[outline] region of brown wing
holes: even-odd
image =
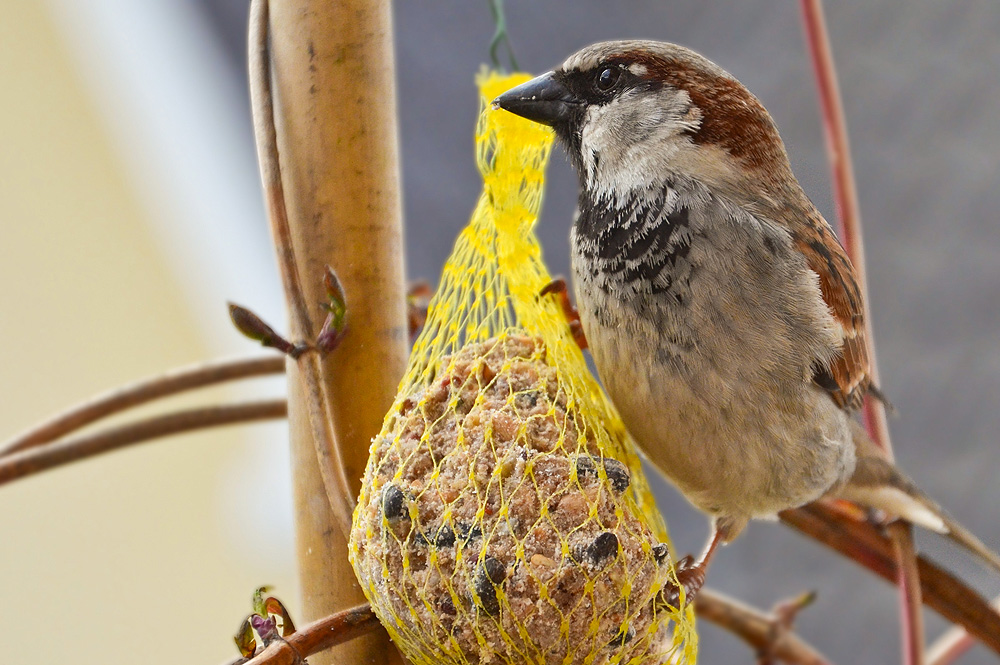
[[[828,367],[817,368],[816,382],[829,391],[837,404],[844,408],[859,408],[870,386],[870,367],[865,330],[863,301],[853,268],[845,252],[826,222],[817,212],[813,211],[790,229],[797,247],[806,258],[808,266],[819,276],[822,295],[834,318],[843,327],[844,343],[840,354],[831,361]]]

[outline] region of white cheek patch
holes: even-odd
[[[627,93],[604,105],[588,107],[582,124],[580,150],[581,163],[587,188],[596,193],[612,195],[648,187],[668,172],[670,161],[682,143],[688,140],[677,138],[677,130],[685,126],[675,118],[686,105],[684,98],[647,97]]]
[[[588,187],[592,187],[595,183],[597,165],[601,154],[606,150],[608,139],[608,124],[604,118],[607,112],[607,106],[591,106],[587,111],[581,134],[581,157]]]

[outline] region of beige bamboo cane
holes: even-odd
[[[356,498],[371,438],[378,432],[405,366],[407,333],[405,307],[392,30],[390,3],[367,0],[282,0],[270,3],[270,34],[276,133],[292,248],[313,329],[303,331],[292,316],[294,338],[312,338],[324,317],[320,304],[326,299],[321,277],[329,263],[343,282],[349,311],[349,333],[341,347],[319,365],[327,415],[340,448],[351,495]],[[338,524],[326,492],[339,489],[324,486],[316,456],[304,385],[295,378],[305,368],[291,363],[289,405],[303,621],[310,621],[365,601],[348,562],[343,524]],[[319,663],[384,664],[399,657],[383,632],[347,643],[315,658]]]

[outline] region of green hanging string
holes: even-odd
[[[520,71],[507,31],[503,4],[503,0],[488,0],[495,23],[496,29],[492,38],[489,51],[491,60],[494,67],[499,70],[503,69],[499,61],[498,51],[502,42],[506,47],[511,71]]]

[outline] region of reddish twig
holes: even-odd
[[[801,508],[780,513],[781,520],[814,539],[847,557],[891,583],[899,583],[899,569],[892,542],[875,527],[868,523],[851,520],[839,515],[822,503],[814,503]],[[983,597],[958,578],[922,557],[917,557],[916,562],[923,603],[951,622],[962,626],[1000,656],[1000,616]]]
[[[55,440],[98,420],[159,398],[227,381],[254,376],[284,373],[285,361],[280,355],[216,361],[180,368],[146,379],[111,390],[70,408],[44,422],[29,429],[0,444],[0,457]]]
[[[271,68],[268,38],[268,4],[266,0],[255,0],[251,5],[249,52],[252,114],[261,175],[269,218],[293,328],[296,334],[308,339],[315,337],[315,330],[308,311],[291,235],[279,162],[271,83]],[[314,444],[329,503],[338,522],[348,538],[354,504],[351,488],[327,406],[329,402],[324,391],[318,353],[306,353],[296,360],[305,392],[305,401],[313,434]]]
[[[800,0],[807,39],[818,88],[828,154],[831,167],[838,233],[853,264],[864,301],[869,302],[860,212],[843,108],[822,7],[822,0]],[[904,576],[915,569],[916,555],[908,530],[893,529],[889,532],[894,541],[899,563],[900,607],[904,648],[904,664],[919,665],[924,662],[922,613],[918,610],[922,603],[920,586]],[[893,457],[884,404],[868,394],[863,405],[863,419],[868,434],[889,460]],[[870,315],[864,322],[871,368],[870,375],[874,385],[880,385]]]
[[[962,655],[978,642],[977,638],[970,634],[968,630],[960,626],[954,626],[945,633],[927,649],[927,659],[928,665],[951,665]],[[991,603],[992,607],[1000,614],[1000,597],[996,597]]]
[[[834,200],[836,211],[836,230],[853,264],[858,282],[865,302],[869,302],[864,249],[861,228],[861,218],[845,120],[838,83],[822,7],[822,0],[800,0],[811,58],[817,83],[828,156],[832,175]],[[881,403],[870,395],[865,399],[864,412],[865,425],[874,442],[892,459],[892,448],[887,426],[885,410]],[[879,379],[870,317],[866,317],[865,322],[871,366],[871,377],[875,385],[879,385]]]
[[[925,639],[923,629],[922,604],[918,565],[912,534],[912,525],[899,519],[887,527],[895,558],[899,564],[898,581],[900,592],[901,611],[905,614],[902,625],[905,662],[915,664],[925,663]]]
[[[38,446],[8,455],[0,459],[0,485],[69,463],[91,457],[127,446],[174,434],[217,426],[285,417],[287,410],[285,399],[276,399],[239,404],[191,409],[154,417],[92,434],[80,436]]]

